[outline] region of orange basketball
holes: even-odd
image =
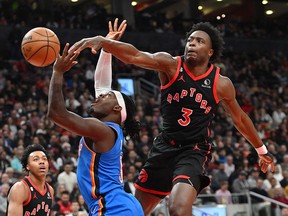
[[[60,43],[58,38],[56,34],[51,30],[47,28],[43,27],[37,27],[30,30],[30,31],[26,33],[22,40],[21,46],[21,50],[23,55],[26,60],[27,61],[31,64],[38,67],[44,67],[49,65],[53,63],[58,55],[60,50]]]

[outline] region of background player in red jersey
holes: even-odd
[[[28,175],[26,176],[20,181],[14,184],[11,188],[9,192],[8,197],[7,216],[27,216],[31,215],[44,216],[49,216],[51,209],[53,201],[54,194],[54,190],[46,181],[46,177],[49,170],[48,159],[48,155],[46,151],[42,145],[34,144],[36,145],[29,145],[25,150],[21,162],[24,170],[28,172]]]
[[[205,167],[211,158],[212,144],[209,143],[210,127],[216,109],[220,102],[232,119],[236,128],[252,145],[258,153],[261,170],[266,172],[270,164],[274,172],[274,162],[262,141],[259,137],[251,120],[239,105],[236,99],[234,86],[228,77],[220,75],[220,69],[211,63],[221,55],[224,42],[219,31],[209,23],[199,23],[194,25],[187,35],[184,56],[172,56],[168,53],[164,52],[151,53],[140,51],[131,44],[110,40],[101,36],[81,39],[70,48],[69,53],[78,53],[87,48],[91,48],[93,53],[102,48],[127,64],[131,64],[148,69],[158,71],[161,84],[161,106],[163,121],[163,132],[155,138],[151,152],[141,172],[136,185],[136,196],[144,209],[145,215],[149,215],[154,208],[166,195],[170,194],[169,205],[169,211],[171,216],[179,215],[184,216],[192,216],[192,205],[199,192],[211,182],[205,174]]]

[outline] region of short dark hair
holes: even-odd
[[[48,154],[44,147],[42,145],[38,144],[34,144],[32,145],[28,145],[28,146],[24,151],[23,155],[21,159],[21,163],[24,170],[27,171],[28,171],[26,167],[27,167],[28,162],[28,158],[31,153],[36,151],[40,151],[44,152],[44,153],[49,160]]]
[[[217,28],[213,26],[208,22],[199,22],[201,23],[194,24],[189,32],[187,32],[186,37],[186,41],[187,41],[189,37],[193,32],[198,31],[202,31],[206,32],[209,36],[211,40],[212,46],[212,50],[213,48],[214,52],[210,59],[212,61],[216,60],[217,59],[222,56],[222,50],[223,52],[225,42],[224,41],[222,36],[220,32]]]
[[[136,106],[136,105],[133,99],[125,94],[121,92],[122,95],[125,102],[126,109],[127,115],[126,119],[124,123],[123,130],[125,135],[129,135],[132,138],[136,138],[139,136],[140,126],[140,122],[135,120]]]

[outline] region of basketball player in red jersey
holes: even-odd
[[[269,164],[274,172],[274,164],[272,156],[268,153],[267,149],[259,137],[251,120],[241,108],[236,100],[234,87],[230,79],[220,74],[220,69],[212,64],[214,60],[221,56],[224,43],[223,39],[219,31],[209,23],[199,23],[194,25],[187,35],[184,56],[173,56],[164,52],[151,53],[140,51],[130,44],[112,40],[99,36],[83,39],[75,43],[68,51],[78,53],[87,48],[91,48],[93,54],[102,48],[127,64],[131,64],[148,69],[158,71],[161,84],[161,108],[163,120],[163,131],[154,140],[153,147],[136,183],[136,197],[140,202],[147,216],[165,196],[170,194],[169,203],[169,212],[171,216],[192,216],[192,206],[199,192],[210,183],[210,179],[205,175],[205,167],[211,158],[212,145],[208,141],[210,134],[210,126],[219,102],[233,120],[235,126],[244,137],[248,140],[258,153],[260,169],[264,172],[268,171]]]
[[[54,190],[46,181],[46,177],[49,169],[48,160],[48,155],[46,151],[42,145],[34,144],[36,145],[29,145],[25,150],[21,160],[22,165],[24,170],[28,172],[28,175],[24,177],[21,181],[15,183],[11,188],[8,195],[7,216],[28,216],[32,215],[43,216],[49,216],[51,209],[54,197]]]

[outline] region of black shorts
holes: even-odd
[[[135,183],[135,187],[140,190],[153,194],[161,198],[163,198],[171,192],[173,185],[180,180],[182,182],[192,183],[198,193],[204,188],[210,184],[210,180],[209,177],[205,176],[205,169],[208,163],[211,159],[212,144],[203,139],[201,142],[179,143],[170,142],[170,140],[167,140],[167,136],[162,133],[154,139],[153,146],[150,151],[149,156],[141,171],[139,176]]]

